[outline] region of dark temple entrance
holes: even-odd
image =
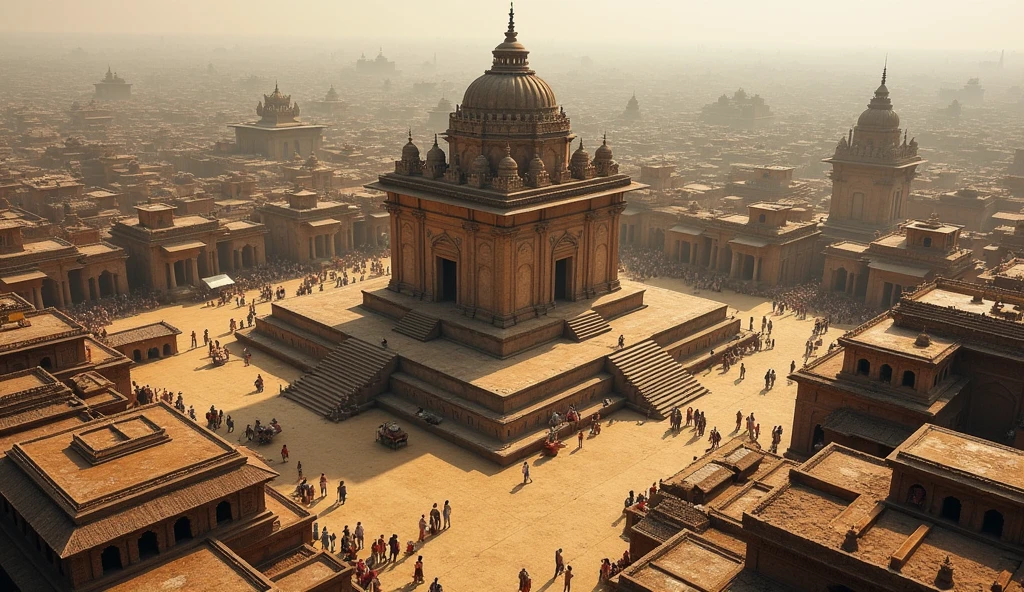
[[[438,301],[457,301],[457,262],[447,259],[438,257],[437,265],[438,281]]]
[[[568,300],[571,293],[570,282],[571,280],[570,273],[572,257],[560,259],[555,262],[554,295],[554,300]]]

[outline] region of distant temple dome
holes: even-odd
[[[514,111],[543,111],[558,109],[554,92],[549,85],[529,68],[527,58],[529,53],[523,45],[517,41],[517,34],[514,28],[513,14],[510,9],[509,25],[504,42],[493,49],[493,63],[491,68],[469,85],[465,92],[461,107],[465,110],[471,110],[500,113]]]
[[[404,145],[402,151],[402,161],[418,161],[420,153],[418,147],[413,142],[410,129],[407,144]]]
[[[874,96],[869,103],[867,108],[858,119],[857,126],[879,129],[898,129],[900,124],[900,119],[897,113],[893,111],[888,89],[885,84],[886,78],[886,69],[884,69],[881,84],[876,90]]]
[[[602,142],[602,145],[598,147],[595,153],[595,162],[605,162],[613,160],[613,154],[611,149],[607,143],[607,138],[605,137]]]

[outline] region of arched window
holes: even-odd
[[[163,349],[163,354],[166,358],[166,356],[171,356],[172,354],[172,349],[170,344],[164,344]]]
[[[916,377],[913,371],[908,370],[903,372],[902,379],[902,386],[909,387],[913,388],[915,385]]]
[[[148,350],[147,359],[156,359],[160,358],[160,351],[158,347],[153,347]]]
[[[884,364],[880,367],[879,380],[886,383],[891,383],[893,370],[891,366],[887,364]]]
[[[932,245],[932,241],[931,237],[925,237],[923,240],[923,246],[926,247],[931,247]]]
[[[913,506],[920,508],[923,508],[926,500],[926,491],[923,486],[916,484],[909,489],[907,499],[907,504]]]
[[[1004,517],[999,511],[992,509],[985,512],[981,529],[982,533],[994,536],[994,537],[1001,538],[1004,524]]]
[[[116,546],[112,545],[105,548],[101,554],[101,565],[103,574],[105,575],[114,571],[122,569],[123,565],[122,565],[120,549]]]
[[[218,525],[232,521],[231,503],[225,500],[219,503],[216,508],[216,521]]]
[[[182,516],[174,523],[174,529],[175,543],[191,539],[193,535],[191,527],[190,520],[187,516]]]
[[[764,214],[760,214],[758,219],[759,223],[765,223],[766,221],[766,215]]]
[[[160,551],[156,533],[152,531],[146,531],[138,540],[138,552],[140,560],[144,560],[158,555]]]
[[[857,374],[867,376],[870,374],[870,362],[865,359],[859,359],[857,363],[856,372]]]
[[[960,518],[961,508],[961,503],[959,499],[953,496],[949,496],[943,499],[940,517],[958,523]]]
[[[40,367],[46,369],[52,369],[52,362],[50,357],[44,357],[40,360],[39,365]]]
[[[825,436],[823,429],[820,424],[815,426],[812,435],[812,449],[817,450],[824,446],[824,442]]]
[[[143,360],[142,354],[140,350],[136,348],[133,352],[132,356],[134,361],[137,362],[142,362]]]

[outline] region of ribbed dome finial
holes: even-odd
[[[508,29],[506,33],[506,41],[515,41],[517,34],[514,27],[514,3],[510,2],[509,20]]]
[[[886,84],[887,70],[887,54],[886,54],[881,81],[881,84],[884,85]]]

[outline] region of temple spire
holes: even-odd
[[[887,55],[886,53],[883,69],[881,84],[884,85],[886,84],[887,70]]]
[[[514,4],[510,2],[509,20],[508,29],[506,32],[506,42],[516,41],[517,35],[514,25]]]

